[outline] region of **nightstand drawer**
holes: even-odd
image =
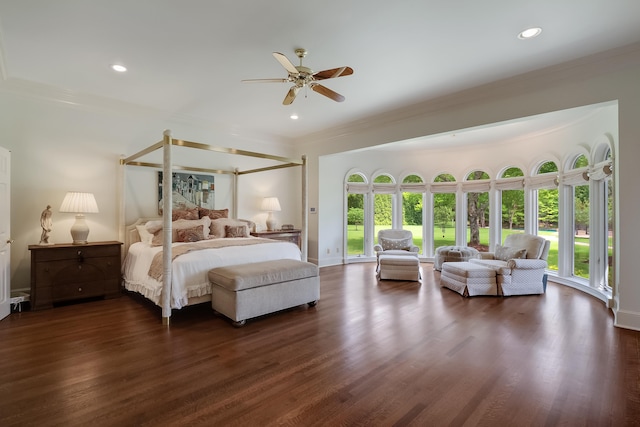
[[[255,232],[249,233],[255,237],[266,238],[275,240],[286,241],[296,244],[301,249],[301,230],[295,229],[293,230],[287,230],[267,231]]]
[[[57,301],[87,298],[101,296],[105,294],[105,281],[100,281],[98,282],[72,283],[58,284],[53,288],[53,300]]]
[[[62,247],[55,250],[42,250],[38,252],[38,261],[72,260],[76,259],[77,260],[88,258],[105,257],[112,257],[120,254],[120,246],[96,246],[76,245],[69,247]]]
[[[80,261],[76,260],[66,260],[38,262],[35,267],[35,276],[38,283],[44,286],[50,286],[55,283],[71,283],[92,281],[98,279],[109,279],[118,278],[120,274],[119,265],[113,258],[91,258]]]

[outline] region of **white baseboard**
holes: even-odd
[[[636,312],[632,312],[623,310],[613,310],[615,318],[614,325],[617,327],[634,330],[636,331],[640,331],[640,313]]]

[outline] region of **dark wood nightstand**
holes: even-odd
[[[292,230],[280,230],[268,231],[252,232],[251,235],[256,237],[267,238],[276,240],[287,241],[297,244],[300,249],[301,247],[301,230],[297,229]]]
[[[31,251],[31,290],[30,301],[32,310],[51,308],[54,303],[76,300],[93,297],[113,298],[121,295],[121,242],[113,241],[91,242],[85,245],[59,244],[45,246],[31,245],[27,248]]]

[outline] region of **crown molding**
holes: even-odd
[[[0,84],[0,91],[1,91],[40,100],[65,104],[87,110],[94,110],[110,111],[114,113],[136,114],[145,116],[166,117],[168,112],[149,107],[144,107],[104,97],[90,95],[74,91],[26,80],[13,78],[8,78]]]
[[[397,109],[374,115],[336,127],[309,134],[296,139],[298,143],[307,146],[321,142],[326,143],[364,132],[370,132],[374,129],[383,129],[392,126],[398,126],[413,119],[457,109],[480,103],[489,99],[495,100],[519,94],[525,94],[540,88],[546,88],[566,82],[586,79],[623,69],[631,65],[639,66],[640,62],[640,42],[602,52],[556,65],[547,67],[431,99]],[[425,135],[413,135],[416,137]]]
[[[63,104],[80,110],[99,113],[158,120],[211,131],[228,136],[230,139],[242,141],[261,142],[267,141],[274,144],[283,145],[288,147],[292,146],[293,141],[280,136],[252,132],[222,123],[213,123],[209,120],[187,115],[183,115],[167,110],[135,104],[104,97],[68,90],[53,86],[26,80],[13,78],[5,78],[0,83],[0,92],[11,93],[22,97],[26,97],[41,101]],[[2,68],[2,57],[0,52],[0,68]]]

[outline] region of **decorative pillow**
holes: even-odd
[[[136,228],[138,232],[140,239],[140,241],[147,244],[151,244],[154,236],[152,233],[150,233],[144,225],[137,225]]]
[[[208,237],[211,221],[208,217],[204,217],[198,220],[178,220],[172,222],[172,242],[178,242],[178,230],[189,229],[195,227],[200,227],[202,231],[203,239]],[[152,242],[152,246],[158,246],[163,244],[163,230],[161,226],[154,234]],[[149,227],[146,228],[149,230]]]
[[[181,220],[179,219],[188,220],[196,220],[200,219],[198,207],[190,209],[184,209],[172,210],[172,221]]]
[[[153,246],[162,246],[164,241],[163,229],[160,229],[154,233],[153,238],[151,244]]]
[[[384,250],[410,250],[410,242],[406,239],[391,239],[383,237],[379,237],[379,243]]]
[[[163,227],[163,221],[161,220],[150,220],[152,221],[148,221],[145,225],[146,230],[151,234],[155,234],[157,231],[162,229]]]
[[[196,242],[204,239],[203,230],[203,226],[198,226],[190,228],[177,230],[177,242]]]
[[[228,218],[228,209],[214,210],[212,209],[198,208],[198,214],[200,218],[207,216],[208,217],[212,220],[223,218]]]
[[[227,218],[220,218],[211,221],[209,237],[216,238],[224,238],[226,234],[225,230],[225,226],[229,225],[230,226],[246,226],[246,223],[238,220]]]
[[[526,249],[513,248],[497,245],[494,252],[495,259],[505,261],[512,259],[521,259],[526,257]]]
[[[249,233],[257,231],[256,230],[256,226],[255,222],[251,221],[252,220],[240,219],[239,217],[238,221],[244,222],[247,227],[248,227],[248,231]]]
[[[225,225],[225,237],[230,238],[248,237],[248,229],[246,225],[239,225],[235,226],[231,225]]]

